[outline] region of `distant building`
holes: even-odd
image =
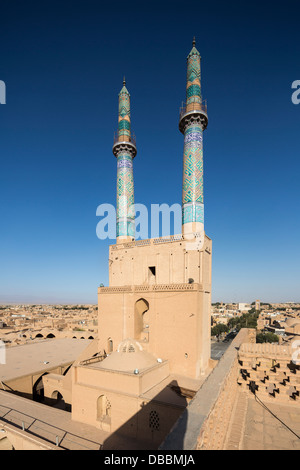
[[[241,312],[247,312],[253,307],[248,303],[238,303],[238,310]]]

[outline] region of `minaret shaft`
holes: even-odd
[[[113,152],[117,159],[117,186],[116,231],[117,243],[121,243],[134,240],[135,234],[135,221],[134,198],[133,160],[137,152],[135,144],[131,136],[130,105],[130,95],[125,86],[125,79],[119,96],[118,135],[113,147]]]
[[[182,208],[182,232],[185,237],[191,234],[200,233],[204,231],[204,210],[203,187],[203,132],[206,127],[207,123],[206,107],[203,102],[201,94],[200,67],[200,55],[198,51],[195,47],[195,40],[192,49],[187,59],[186,105],[182,108],[181,113],[179,127],[184,136],[183,169]]]
[[[196,123],[191,123],[186,126],[184,132],[184,144],[183,167],[182,211],[182,217],[183,233],[192,233],[197,232],[204,228],[204,216],[203,193],[203,133],[202,126]]]
[[[133,159],[129,151],[123,150],[119,150],[117,158],[117,241],[121,242],[134,239],[135,235],[134,202],[134,191],[133,168]]]

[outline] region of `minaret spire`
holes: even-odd
[[[200,54],[195,46],[196,42],[194,37],[193,42],[193,46],[187,58],[186,104],[181,108],[180,114],[179,129],[184,135],[183,176],[182,205],[182,232],[184,237],[191,238],[191,234],[204,234],[204,215],[203,192],[203,132],[207,126],[207,111],[206,106],[202,99],[201,89]]]
[[[116,220],[117,227],[116,234],[118,243],[134,240],[135,234],[134,190],[133,169],[133,159],[137,153],[135,141],[131,134],[130,103],[130,95],[126,87],[125,76],[123,79],[123,86],[119,94],[118,130],[117,136],[115,139],[113,147],[113,153],[117,158],[117,208],[116,212],[117,222]]]

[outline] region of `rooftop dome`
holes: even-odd
[[[296,324],[300,323],[300,318],[291,318],[291,317],[287,319],[285,323],[286,323],[287,326],[294,326]]]
[[[136,341],[131,339],[127,339],[120,343],[118,349],[114,352],[110,354],[99,364],[99,368],[112,370],[122,372],[133,373],[138,373],[150,368],[158,364],[158,360],[151,354],[143,350],[142,346]]]
[[[117,352],[130,353],[138,351],[142,351],[143,349],[140,343],[139,343],[135,340],[130,339],[126,339],[120,343],[118,347]]]

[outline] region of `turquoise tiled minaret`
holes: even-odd
[[[193,47],[187,58],[187,70],[186,101],[185,105],[181,108],[180,115],[179,129],[184,135],[183,174],[182,203],[182,232],[184,236],[191,234],[199,233],[204,231],[204,211],[203,188],[203,132],[207,126],[207,111],[206,106],[202,99],[201,91],[200,54],[196,48],[194,38]]]
[[[120,243],[134,240],[135,236],[134,188],[133,171],[133,159],[137,153],[135,142],[131,134],[130,107],[130,95],[126,87],[125,78],[119,96],[118,131],[117,136],[114,142],[113,153],[117,159],[117,186],[116,231],[117,243]]]

